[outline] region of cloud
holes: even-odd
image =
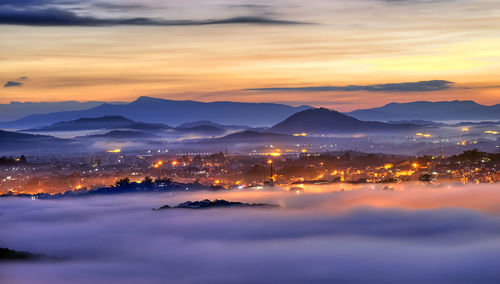
[[[422,92],[439,91],[449,89],[455,84],[453,82],[442,80],[433,80],[429,81],[410,82],[400,83],[377,84],[373,85],[359,85],[337,86],[321,86],[299,87],[280,87],[262,88],[244,89],[248,91],[288,91],[311,92],[323,92],[334,91],[347,92],[358,91],[381,92]]]
[[[28,79],[28,77],[26,76],[22,76],[17,79],[11,80],[12,81],[8,81],[4,84],[4,88],[11,87],[20,87],[24,85],[24,83],[18,81],[27,81]]]
[[[98,2],[93,4],[94,7],[101,8],[108,10],[122,11],[137,10],[147,9],[152,8],[147,6],[136,4],[119,4],[107,2]]]
[[[500,251],[500,210],[498,206],[500,195],[495,185],[426,186],[415,184],[398,184],[395,191],[382,190],[383,185],[360,185],[345,191],[338,191],[346,184],[313,187],[299,195],[280,190],[266,191],[183,192],[104,196],[78,199],[36,200],[13,198],[0,198],[0,221],[2,228],[0,235],[0,246],[57,256],[69,256],[74,260],[61,263],[31,263],[26,274],[26,263],[7,263],[0,266],[0,274],[5,283],[65,283],[77,278],[90,283],[158,283],[167,280],[174,283],[258,283],[498,283],[500,279],[496,260]],[[232,201],[281,203],[282,209],[252,209],[176,210],[154,211],[150,209],[166,204],[173,205],[188,200],[199,200],[205,198],[221,198]]]
[[[234,24],[248,24],[271,25],[283,25],[306,24],[301,22],[289,21],[263,17],[244,16],[221,19],[205,20],[166,20],[159,18],[133,17],[129,18],[99,18],[91,16],[81,16],[71,11],[56,8],[38,9],[5,9],[0,9],[0,24],[15,25],[44,26],[112,26],[125,25],[148,26],[192,26],[211,25]]]
[[[13,81],[8,81],[4,84],[4,88],[13,87],[19,87],[25,85],[21,82]]]

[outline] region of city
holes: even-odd
[[[500,221],[500,5],[491,0],[133,0],[1,0],[0,13],[0,283],[19,284],[154,284],[167,283],[198,284],[311,283],[346,284],[455,283],[460,284],[499,283]]]
[[[443,183],[494,183],[500,181],[500,153],[492,154],[471,150],[452,156],[428,156],[410,157],[399,155],[369,154],[354,151],[317,153],[282,153],[280,149],[273,149],[277,151],[265,154],[239,155],[224,153],[183,153],[171,154],[159,151],[151,151],[144,154],[123,153],[119,151],[70,158],[52,157],[44,157],[28,162],[24,156],[10,161],[6,158],[0,159],[0,164],[4,163],[0,178],[2,195],[40,194],[44,193],[53,194],[63,193],[67,191],[87,191],[115,185],[121,180],[127,178],[134,183],[144,183],[146,177],[155,180],[167,179],[179,183],[197,183],[206,187],[211,186],[220,190],[243,189],[260,189],[271,184],[288,190],[308,184],[353,183],[398,183],[415,181]]]

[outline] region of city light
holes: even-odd
[[[111,149],[113,150],[109,150],[106,152],[111,153],[120,153],[121,151],[121,149]]]
[[[431,136],[431,134],[421,133],[416,133],[416,136],[428,138],[432,137]]]

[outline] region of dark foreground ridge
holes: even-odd
[[[48,256],[44,254],[37,254],[21,251],[12,250],[7,248],[0,248],[0,262],[5,261],[62,261],[69,260],[69,258],[64,257],[60,257]]]
[[[175,182],[167,178],[159,178],[153,181],[150,177],[146,177],[143,182],[131,182],[129,178],[125,178],[118,180],[114,186],[102,187],[91,189],[69,190],[63,193],[53,194],[46,193],[26,194],[12,194],[10,191],[8,194],[0,195],[0,198],[14,197],[38,199],[48,199],[71,198],[108,195],[132,193],[144,193],[186,191],[200,191],[204,190],[213,191],[223,190],[223,186],[209,186],[203,185],[197,182],[189,183],[183,183]]]
[[[241,208],[256,207],[275,208],[279,208],[280,206],[275,204],[257,203],[251,203],[233,202],[220,199],[217,199],[213,201],[206,199],[201,201],[188,201],[181,203],[176,206],[172,207],[168,205],[165,205],[159,208],[155,208],[152,210],[175,209],[196,209],[219,208],[235,208],[233,207]]]

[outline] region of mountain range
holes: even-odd
[[[9,129],[29,128],[38,127],[62,121],[76,120],[83,117],[92,118],[106,116],[122,116],[135,120],[151,123],[162,123],[170,125],[177,125],[188,122],[199,120],[208,120],[222,124],[233,124],[255,126],[266,126],[274,124],[299,111],[311,108],[310,106],[293,107],[288,105],[267,103],[212,102],[208,103],[193,101],[178,101],[147,97],[141,97],[136,100],[127,104],[104,104],[85,110],[57,112],[46,114],[37,114],[29,115],[21,119],[9,122],[0,123],[0,128]]]
[[[112,130],[112,132],[105,134],[97,134],[91,135],[92,137],[109,138],[114,138],[118,136],[122,137],[131,137],[135,134],[142,137],[153,137],[159,134],[178,135],[191,135],[214,136],[223,135],[227,130],[245,129],[245,126],[227,126],[207,121],[199,121],[183,124],[175,128],[165,124],[155,123],[149,123],[139,122],[120,116],[104,116],[95,118],[84,118],[68,121],[62,121],[46,126],[17,131],[21,132],[35,133],[42,132],[69,132],[91,130]]]
[[[76,120],[82,118],[93,118],[107,116],[122,116],[137,121],[148,123],[158,123],[170,125],[178,125],[182,128],[189,128],[201,125],[227,129],[245,129],[249,127],[268,127],[277,123],[300,111],[313,108],[307,105],[296,107],[281,104],[267,103],[211,102],[184,101],[170,100],[148,97],[141,97],[129,103],[74,102],[46,103],[21,103],[13,102],[9,104],[0,105],[0,122],[0,129],[15,129],[38,128],[63,121]],[[500,104],[489,106],[479,104],[472,101],[446,101],[438,102],[419,101],[407,103],[392,103],[376,108],[355,110],[344,114],[359,120],[370,121],[405,121],[409,122],[422,120],[427,122],[436,121],[461,121],[500,120]],[[29,115],[10,121],[5,120],[19,117],[29,112]],[[65,110],[54,112],[50,110]]]
[[[462,121],[466,120],[470,121],[481,120],[500,120],[500,104],[489,106],[482,105],[472,101],[443,101],[439,102],[419,101],[407,103],[392,103],[376,108],[356,110],[345,114],[361,120],[389,121],[394,120],[427,120],[448,121],[457,120]]]
[[[20,119],[26,116],[33,114],[46,114],[54,112],[84,110],[98,106],[103,104],[106,102],[94,101],[83,102],[71,101],[64,101],[62,102],[11,102],[8,104],[0,104],[0,122],[4,122],[9,121]],[[125,104],[122,102],[113,102],[110,104]]]
[[[137,122],[121,116],[102,116],[104,117],[90,118],[80,118],[75,120],[58,122],[50,125],[37,128],[33,128],[24,130],[28,132],[38,132],[61,131],[77,131],[88,130],[111,129],[124,129],[147,130],[162,130],[173,128],[165,124],[151,123],[147,123]]]

